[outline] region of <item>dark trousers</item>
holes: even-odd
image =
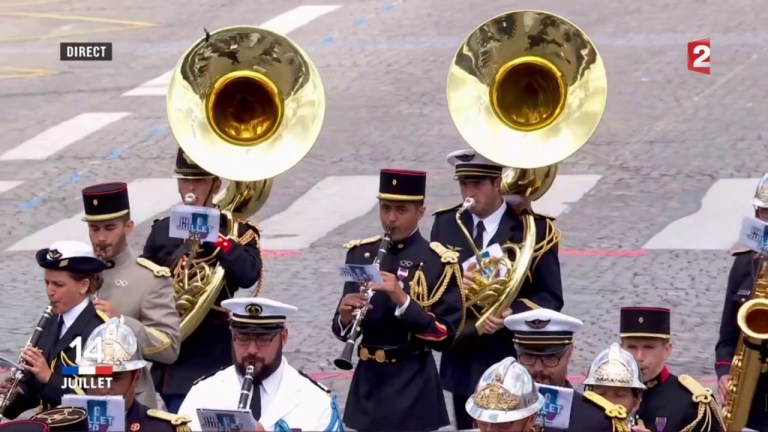
[[[474,429],[474,419],[466,412],[466,403],[470,396],[454,394],[453,392],[452,397],[457,430]]]
[[[187,395],[181,394],[161,394],[162,398],[166,405],[167,412],[174,414],[178,414],[178,412],[186,396]]]

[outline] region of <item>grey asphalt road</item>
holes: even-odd
[[[602,180],[558,220],[565,247],[582,250],[636,250],[671,221],[695,211],[713,179],[759,177],[765,169],[763,126],[768,120],[763,72],[767,67],[765,23],[768,11],[756,2],[675,1],[653,0],[632,3],[601,0],[503,1],[321,1],[312,4],[336,4],[342,7],[290,33],[317,64],[329,99],[323,132],[308,157],[276,180],[272,198],[255,219],[262,220],[286,208],[306,190],[328,175],[376,174],[383,166],[429,170],[428,205],[433,209],[457,203],[458,191],[443,157],[464,145],[450,121],[445,102],[446,69],[463,37],[483,21],[509,9],[543,9],[572,19],[596,42],[609,74],[609,102],[600,127],[587,146],[560,166],[560,174],[601,174]],[[123,93],[173,68],[182,53],[204,30],[237,24],[257,24],[307,2],[172,1],[155,4],[132,1],[107,4],[93,1],[0,0],[0,151],[6,151],[51,126],[84,112],[131,112],[132,116],[101,129],[43,160],[0,160],[0,180],[27,182],[0,194],[0,245],[3,249],[26,235],[80,211],[79,190],[88,182],[169,176],[175,144],[167,129],[153,129],[165,122],[165,97],[120,97]],[[592,357],[616,338],[619,307],[627,305],[669,306],[673,311],[674,352],[672,370],[711,380],[714,348],[730,256],[723,251],[653,250],[626,256],[583,254],[562,256],[566,305],[564,311],[585,321],[570,373],[583,373]],[[342,346],[330,335],[330,321],[341,287],[333,270],[344,258],[343,242],[380,233],[375,211],[331,231],[297,256],[269,258],[263,295],[297,305],[304,311],[293,324],[287,355],[292,364],[313,373],[344,398],[349,379],[331,366]],[[0,317],[0,352],[16,357],[45,303],[39,272],[29,252],[0,252],[3,302]],[[59,62],[60,41],[106,41],[114,43],[113,62]],[[712,75],[695,74],[686,69],[686,42],[712,37]],[[143,223],[132,241],[139,248],[150,227]],[[348,195],[327,197],[336,200],[353,200],[358,191],[350,190]],[[34,207],[18,208],[33,195],[40,195]],[[428,233],[432,218],[424,219],[423,232]],[[122,149],[120,156],[104,160],[117,149]]]

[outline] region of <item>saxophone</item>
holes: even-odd
[[[768,255],[762,253],[759,257],[759,266],[750,300],[744,303],[740,308],[737,315],[737,323],[741,331],[740,336],[730,370],[731,377],[727,387],[727,400],[722,409],[722,417],[727,430],[742,430],[746,425],[748,419],[758,380],[766,360],[761,353],[768,342]]]

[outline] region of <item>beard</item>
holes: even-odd
[[[234,351],[234,346],[232,349],[232,354],[237,373],[241,376],[245,376],[246,369],[249,363],[254,366],[254,372],[253,379],[254,383],[259,383],[266,379],[278,369],[282,361],[282,342],[278,342],[276,354],[273,360],[269,362],[258,355],[253,355],[247,354],[238,361]]]

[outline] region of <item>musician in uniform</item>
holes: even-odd
[[[440,366],[440,372],[443,388],[453,394],[453,403],[458,430],[471,428],[472,420],[463,409],[469,396],[473,391],[482,373],[493,364],[509,356],[516,356],[511,332],[504,328],[503,317],[539,307],[559,311],[563,306],[563,300],[558,252],[558,233],[550,218],[534,214],[537,246],[529,272],[511,308],[503,313],[501,317],[489,317],[483,335],[478,335],[474,326],[468,322],[462,334],[457,336],[454,346],[443,354]],[[447,160],[455,169],[455,178],[459,183],[462,199],[470,197],[475,200],[475,205],[461,215],[461,222],[473,238],[474,244],[480,251],[495,243],[502,247],[506,242],[522,243],[523,225],[521,217],[515,212],[515,204],[506,202],[501,192],[501,176],[503,167],[470,150],[460,150],[449,153]],[[459,262],[463,263],[474,255],[471,245],[456,221],[456,214],[461,205],[434,212],[435,217],[430,238],[459,253]],[[476,276],[475,265],[471,263],[464,275],[464,288],[468,288]],[[467,311],[468,317],[474,317],[474,312]]]
[[[95,308],[89,298],[100,289],[102,282],[101,272],[107,268],[103,261],[95,257],[91,245],[74,241],[59,241],[47,248],[39,250],[35,255],[38,265],[44,269],[47,296],[52,308],[52,315],[44,324],[37,346],[23,348],[21,356],[26,371],[11,397],[13,398],[3,414],[5,418],[14,419],[25,411],[40,406],[44,410],[60,405],[63,394],[83,391],[79,389],[63,389],[62,366],[75,365],[77,351],[73,344],[77,339],[86,340],[93,330],[108,320],[107,315]],[[11,378],[0,384],[0,394],[7,396],[11,385]]]
[[[128,236],[135,226],[131,218],[127,185],[123,183],[107,183],[86,187],[82,192],[85,216],[84,220],[88,225],[90,240],[96,254],[106,261],[108,269],[103,272],[104,283],[93,305],[111,317],[120,317],[137,335],[144,358],[157,364],[171,364],[177,359],[180,348],[180,318],[175,306],[170,270],[143,258],[138,258],[128,244]],[[148,365],[137,392],[137,399],[149,408],[158,408],[157,396]]]
[[[224,410],[249,409],[257,424],[256,430],[284,432],[297,431],[342,431],[343,427],[336,404],[335,396],[330,396],[330,391],[290,365],[282,354],[288,340],[287,320],[298,311],[296,307],[261,297],[227,299],[221,305],[231,312],[230,323],[233,346],[230,366],[195,382],[180,409],[180,413],[193,419],[190,427],[194,432],[202,429],[197,413],[197,409]],[[243,383],[249,366],[253,366],[251,393],[242,395]]]
[[[759,265],[759,254],[747,248],[730,251],[734,259],[728,278],[721,319],[719,337],[715,349],[716,358],[715,369],[718,379],[719,399],[722,405],[731,397],[727,390],[730,374],[731,364],[742,332],[737,323],[737,316],[740,306],[753,297],[756,277]],[[746,427],[756,430],[768,430],[768,374],[763,363],[753,398]],[[753,200],[753,205],[755,212],[755,217],[768,223],[768,172],[759,181]]]
[[[583,326],[583,321],[559,312],[547,309],[535,309],[509,316],[504,320],[505,327],[512,332],[518,362],[527,369],[535,382],[544,385],[574,389],[568,432],[611,431],[613,419],[602,405],[600,399],[596,395],[577,391],[567,378],[569,362],[574,354],[573,337]],[[553,432],[560,430],[545,425],[542,431]]]
[[[417,431],[435,430],[450,423],[432,351],[443,351],[449,346],[463,322],[463,302],[459,287],[460,273],[458,254],[435,242],[430,243],[421,234],[417,226],[425,211],[426,172],[386,169],[380,172],[379,203],[380,221],[385,230],[389,230],[391,240],[378,264],[383,282],[372,282],[367,286],[378,294],[370,298],[370,306],[362,322],[362,339],[358,348],[359,363],[355,369],[348,395],[344,417],[345,425],[357,430]],[[341,341],[347,341],[354,321],[353,312],[366,306],[366,299],[357,283],[346,282],[332,323],[332,331]],[[348,249],[345,264],[371,264],[377,256],[381,238],[377,236],[368,239],[351,241],[344,246]]]
[[[592,402],[596,403],[605,409],[606,415],[612,416],[613,432],[625,431],[632,425],[632,432],[648,432],[647,428],[642,420],[638,418],[637,414],[642,398],[642,394],[646,387],[641,380],[640,370],[631,353],[621,348],[620,343],[614,342],[609,347],[598,354],[593,361],[583,382],[585,394]]]
[[[224,284],[214,304],[194,331],[183,340],[178,358],[172,366],[154,364],[152,371],[156,387],[161,394],[169,411],[176,412],[195,379],[231,364],[229,356],[232,346],[227,313],[219,306],[222,300],[233,297],[238,289],[251,287],[261,280],[262,264],[259,242],[260,235],[256,227],[244,220],[236,220],[237,232],[228,232],[228,219],[223,213],[220,219],[220,237],[216,243],[204,242],[195,258],[201,259],[208,258],[216,253],[209,265],[220,264],[225,271]],[[170,216],[155,221],[146,242],[142,256],[160,266],[171,268],[176,283],[180,284],[184,276],[184,267],[190,251],[186,242],[169,236]],[[214,207],[213,199],[221,186],[221,179],[204,170],[192,161],[182,150],[178,149],[175,168],[175,175],[182,200],[191,193],[195,198],[185,204],[197,206]]]
[[[137,391],[143,382],[142,375],[147,373],[147,362],[142,356],[141,342],[129,325],[122,323],[118,318],[112,318],[94,330],[84,345],[84,352],[77,366],[90,368],[101,367],[110,367],[112,371],[110,385],[96,386],[85,391],[88,396],[120,396],[124,399],[126,429],[135,432],[141,430],[156,432],[190,432],[188,425],[191,419],[148,407],[138,400]],[[104,413],[110,415],[115,413]]]
[[[684,431],[711,432],[724,430],[718,407],[711,390],[705,387],[688,375],[677,376],[669,372],[665,364],[672,352],[670,314],[670,310],[665,308],[649,307],[623,307],[620,313],[620,334],[622,347],[633,355],[640,369],[642,378],[646,389],[643,394],[638,414],[645,424],[660,432]]]
[[[476,391],[468,398],[465,408],[469,416],[474,419],[479,432],[504,431],[528,431],[533,430],[538,413],[545,403],[545,399],[538,391],[528,370],[513,357],[508,357],[493,365],[481,375]]]

